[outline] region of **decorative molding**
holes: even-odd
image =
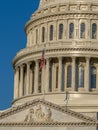
[[[50,118],[51,116],[52,112],[51,114],[51,109],[54,109],[63,113],[65,113],[72,116],[73,117],[83,120],[85,122],[92,123],[96,123],[96,119],[95,121],[93,118],[86,116],[85,116],[81,114],[70,110],[62,107],[56,104],[54,104],[50,102],[43,100],[39,99],[35,99],[35,100],[28,102],[24,104],[10,109],[4,112],[0,113],[0,119],[2,119],[17,113],[27,109],[31,107],[35,106],[39,104],[46,106],[49,108],[52,108],[48,110],[50,111],[49,112],[48,115],[49,113],[48,117],[50,114]],[[33,115],[34,113],[33,109],[32,108],[30,111]],[[41,111],[41,106],[40,109]],[[37,108],[36,110],[38,110]]]
[[[44,112],[41,105],[42,104],[38,104],[36,109],[34,110],[33,108],[29,109],[29,111],[28,115],[26,115],[24,122],[33,122],[31,123],[36,122],[49,122],[47,123],[52,122],[53,122],[52,118],[51,120],[52,112],[50,108],[45,108]]]
[[[63,16],[63,19],[67,19],[74,18],[72,19],[76,18],[80,19],[83,18],[87,18],[98,19],[98,14],[97,13],[89,12],[85,12],[85,13],[80,11],[80,12],[75,11],[77,12],[75,12],[72,11],[68,12],[64,13],[66,12],[57,12],[57,14],[55,13],[51,13],[43,15],[43,14],[39,16],[33,17],[33,19],[32,19],[28,22],[27,23],[25,26],[25,31],[28,32],[29,31],[36,26],[39,26],[39,24],[47,23],[47,22],[51,21],[51,19],[56,21],[56,19],[59,20],[61,20]]]
[[[70,55],[74,53],[76,57],[80,56],[84,57],[89,54],[89,56],[96,57],[98,57],[98,50],[97,48],[93,48],[85,47],[86,48],[82,47],[84,48],[80,47],[82,48],[78,47],[73,48],[75,47],[71,48],[72,47],[67,48],[69,47],[63,48],[63,46],[58,48],[55,47],[54,49],[54,47],[50,48],[50,49],[46,47],[46,58],[49,58],[47,57],[51,58],[51,55],[51,54],[55,54],[53,55],[52,56],[53,57],[57,56],[61,51],[62,56],[61,54],[62,58],[63,57],[65,56],[65,52],[66,52],[66,58],[69,53],[70,58],[72,56]],[[37,59],[41,59],[40,58],[42,51],[42,49],[40,49],[37,51],[32,50],[32,47],[31,50],[30,48],[28,52],[27,50],[29,49],[26,49],[22,51],[17,55],[16,56],[13,61],[13,67],[15,64],[15,66],[19,64],[19,62],[24,63],[31,60],[28,59],[28,56],[32,55],[33,61]],[[76,53],[78,50],[78,54]],[[26,60],[23,59],[24,57]],[[21,60],[22,58],[22,61]]]
[[[96,128],[97,124],[96,123],[92,123],[80,122],[81,123],[69,122],[68,123],[62,122],[63,123],[59,122],[45,122],[47,123],[43,122],[41,122],[37,123],[39,122],[33,123],[35,122],[31,123],[25,122],[19,122],[21,123],[18,122],[16,123],[0,123],[0,127],[17,127],[15,126],[20,127],[24,127],[28,126],[31,127],[29,126],[36,127],[64,127],[62,126],[71,127],[86,127],[86,126],[90,127],[94,127],[95,126]]]

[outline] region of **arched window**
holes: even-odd
[[[42,27],[42,42],[45,42],[45,27]]]
[[[91,69],[91,88],[96,88],[96,67],[92,66]]]
[[[53,39],[53,25],[51,25],[50,28],[50,41],[54,40]]]
[[[74,24],[72,23],[70,23],[69,28],[69,38],[74,38]]]
[[[80,38],[85,38],[85,23],[81,23],[80,28]]]
[[[63,37],[63,24],[59,24],[59,39],[62,39]]]
[[[79,87],[84,87],[84,67],[83,66],[79,66],[79,72],[78,70],[79,75],[78,73],[79,77]]]
[[[96,39],[97,26],[96,23],[93,23],[92,26],[92,39]]]
[[[71,87],[72,81],[72,66],[70,64],[67,68],[67,86],[68,88]]]

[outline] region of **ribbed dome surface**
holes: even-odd
[[[43,7],[47,6],[54,5],[57,3],[57,4],[70,3],[75,3],[73,2],[77,3],[75,2],[79,3],[83,3],[83,2],[87,3],[85,2],[90,3],[98,3],[98,0],[40,0],[40,6],[38,7]]]

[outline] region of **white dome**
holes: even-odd
[[[98,0],[40,0],[40,6],[38,7],[43,7],[57,4],[68,3],[77,3],[75,2],[80,3],[84,2],[87,3],[98,3]]]

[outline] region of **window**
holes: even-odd
[[[58,88],[58,65],[56,68],[56,88]]]
[[[64,81],[65,77],[65,64],[63,62],[62,67],[62,89],[60,90],[64,91],[65,79]]]
[[[26,66],[24,66],[23,73],[24,77],[23,78],[23,96],[26,95],[26,77],[27,73],[26,70],[27,70]]]
[[[81,23],[80,28],[80,38],[85,38],[85,23]]]
[[[79,87],[84,87],[84,67],[83,66],[79,66],[79,72],[78,70],[79,75],[78,73],[79,77]]]
[[[72,23],[70,23],[69,28],[69,38],[74,38],[74,24]]]
[[[96,88],[96,67],[92,66],[91,69],[91,88]]]
[[[36,29],[36,45],[38,41],[38,29]]]
[[[53,91],[52,90],[52,65],[50,65],[49,71],[50,69],[49,74],[49,92]]]
[[[67,67],[67,86],[68,88],[71,87],[72,81],[72,66],[71,65]]]
[[[45,42],[45,27],[42,27],[42,42]]]
[[[96,23],[93,23],[92,26],[92,39],[96,39],[97,26]]]
[[[50,28],[50,41],[54,40],[53,39],[53,25],[51,25]]]
[[[63,24],[59,24],[59,39],[62,39],[63,37]]]

